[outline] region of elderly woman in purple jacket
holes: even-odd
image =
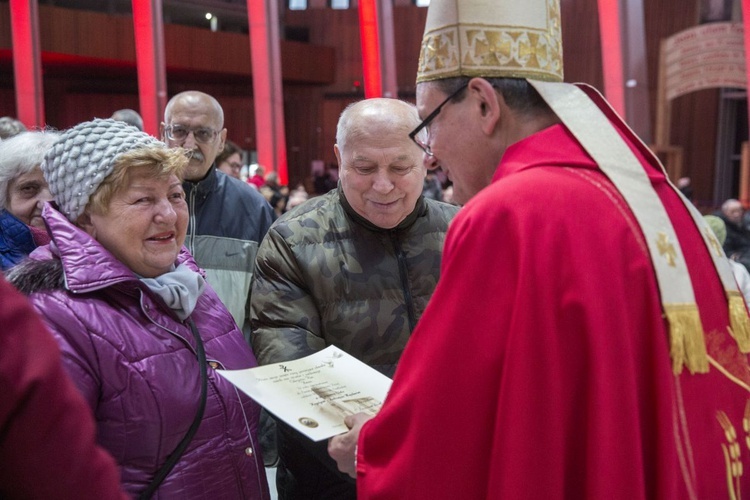
[[[52,241],[10,272],[9,279],[27,294],[55,336],[63,352],[66,366],[96,417],[98,441],[118,462],[124,488],[132,495],[143,498],[267,499],[269,494],[256,434],[259,407],[214,372],[218,369],[241,369],[256,366],[256,361],[244,337],[188,252],[182,247],[188,224],[188,213],[180,177],[187,160],[180,150],[172,150],[135,128],[114,120],[93,120],[67,130],[48,152],[41,166],[57,205],[47,204],[42,213]]]

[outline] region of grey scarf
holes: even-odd
[[[163,274],[155,278],[141,278],[142,282],[148,286],[150,290],[163,299],[167,306],[171,308],[181,320],[186,319],[193,311],[199,298],[205,289],[206,283],[203,277],[183,263],[172,271]]]

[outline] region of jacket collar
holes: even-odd
[[[27,239],[33,244],[33,241],[31,237],[31,232],[29,226],[16,217],[8,211],[4,209],[0,209],[0,234],[4,234],[12,239],[17,243],[20,238]]]
[[[53,203],[46,203],[42,215],[52,239],[50,246],[36,250],[43,255],[47,251],[61,260],[67,289],[75,293],[89,292],[122,283],[135,282],[140,283],[138,276],[124,264],[117,259],[97,241],[84,231],[70,222],[56,207]],[[176,259],[175,266],[185,262],[190,268],[203,274],[184,245]]]
[[[415,223],[417,219],[425,214],[427,210],[427,206],[421,194],[417,201],[414,210],[402,221],[396,227],[388,229],[377,226],[356,212],[345,197],[341,184],[339,181],[337,191],[341,204],[346,212],[354,221],[370,230],[384,232],[401,230],[409,227]]]
[[[493,181],[536,167],[562,166],[598,170],[595,162],[583,149],[568,130],[563,125],[555,124],[509,146],[503,156],[499,166],[494,175]]]
[[[216,188],[218,181],[218,172],[214,163],[209,169],[205,177],[197,182],[189,181],[185,180],[183,183],[183,189],[188,196],[192,190],[196,190],[196,195],[201,199],[205,199]]]
[[[11,250],[15,250],[27,254],[34,250],[35,246],[31,230],[28,226],[9,212],[0,208],[0,249]]]

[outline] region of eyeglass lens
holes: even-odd
[[[410,135],[413,141],[428,155],[432,155],[432,151],[429,145],[430,140],[430,130],[429,126],[435,117],[440,113],[441,109],[462,91],[466,88],[468,84],[464,84],[452,93],[433,110]],[[418,137],[421,132],[422,137]]]
[[[196,141],[202,143],[207,143],[213,141],[217,135],[216,131],[209,128],[203,128],[191,129],[187,127],[176,125],[172,125],[166,129],[167,137],[172,140],[179,141],[185,141],[191,131]]]

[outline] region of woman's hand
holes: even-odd
[[[346,433],[334,437],[329,440],[328,447],[329,454],[337,463],[338,469],[356,479],[356,452],[358,439],[361,427],[373,417],[362,412],[345,417],[345,423],[350,430]]]

